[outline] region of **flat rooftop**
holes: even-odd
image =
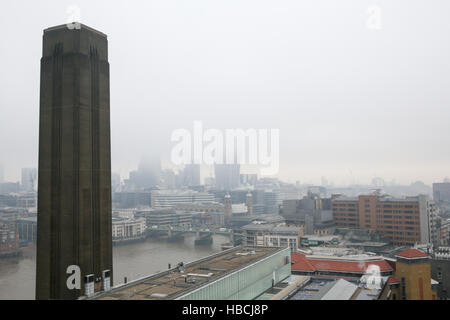
[[[89,299],[104,300],[172,300],[200,287],[254,263],[279,251],[285,248],[267,247],[244,247],[240,246],[224,251],[215,254],[193,262],[185,264],[181,273],[176,266],[169,270],[133,281],[113,288],[109,291],[105,292],[100,292]]]

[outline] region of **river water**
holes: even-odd
[[[123,282],[125,275],[129,281],[167,269],[169,262],[173,266],[182,261],[186,263],[196,260],[221,250],[221,244],[229,241],[228,237],[219,235],[213,235],[213,244],[209,246],[194,246],[195,235],[190,235],[185,237],[184,242],[170,243],[163,239],[148,238],[145,242],[136,243],[118,246],[113,247],[114,286]],[[36,254],[34,245],[23,249],[22,257],[5,259],[0,260],[0,300],[11,299],[34,299],[35,291],[35,267]]]

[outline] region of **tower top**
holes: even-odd
[[[107,36],[106,34],[99,31],[95,29],[78,22],[71,22],[73,23],[68,23],[44,29],[44,34],[49,32],[66,29],[70,31],[75,31],[83,29],[88,30],[106,38]],[[69,24],[73,26],[73,29],[69,28]]]
[[[61,25],[48,28],[43,31],[43,48],[42,55],[43,59],[50,59],[55,53],[55,47],[57,46],[61,55],[70,54],[68,55],[78,54],[90,56],[94,49],[100,61],[108,61],[108,42],[107,35],[99,31],[85,25],[76,23],[69,23],[67,24]]]

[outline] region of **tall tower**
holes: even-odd
[[[248,210],[248,215],[252,216],[253,214],[253,200],[252,193],[249,191],[246,196],[246,203]]]
[[[232,216],[232,202],[230,194],[227,193],[224,199],[224,211],[225,225],[227,225],[230,223]]]
[[[41,62],[40,115],[39,150],[37,261],[36,299],[75,299],[85,294],[87,287],[89,292],[107,289],[112,279],[112,241],[111,194],[110,117],[110,95],[107,35],[83,25],[78,28],[70,29],[65,25],[44,29],[43,40],[43,54]],[[69,266],[79,266],[81,275],[81,289],[69,289],[67,285]]]

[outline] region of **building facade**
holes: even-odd
[[[441,183],[433,183],[432,188],[433,186],[433,199],[436,203],[436,204],[440,205],[444,203],[450,203],[450,182],[443,182]]]
[[[450,219],[447,220],[442,222],[441,226],[440,227],[439,238],[440,246],[449,247],[450,247]]]
[[[287,226],[283,224],[261,223],[256,222],[246,225],[241,228],[243,232],[243,244],[247,246],[264,247],[289,247],[292,252],[294,252],[300,247],[300,237],[304,231],[301,227],[291,226]]]
[[[28,218],[23,218],[19,219],[16,221],[18,236],[19,236],[19,240],[24,241],[30,242],[36,244],[37,240],[37,218],[35,217],[30,217]]]
[[[413,245],[417,243],[432,243],[432,226],[431,219],[435,215],[433,202],[425,196],[409,197],[402,199],[376,195],[361,195],[355,198],[351,198],[338,196],[334,196],[331,202],[332,206],[333,217],[337,227],[355,229],[360,229],[375,230],[385,237],[394,244],[403,245]]]
[[[136,210],[136,217],[145,218],[147,227],[150,228],[154,226],[159,227],[166,227],[171,226],[184,227],[191,228],[193,219],[192,213],[170,209],[161,209],[159,210],[150,209],[146,210]]]
[[[165,208],[171,208],[175,207],[179,205],[195,203],[202,204],[210,204],[215,203],[215,199],[213,194],[208,193],[204,192],[200,192],[189,190],[156,190],[151,192],[151,200],[152,208],[160,209]]]
[[[239,187],[240,183],[240,164],[215,164],[214,168],[215,170],[215,180],[216,188],[220,190],[226,190],[228,191],[233,189]]]
[[[15,253],[18,248],[18,242],[19,238],[14,221],[0,220],[0,257],[7,256],[11,254],[11,253]]]
[[[28,192],[32,192],[36,191],[37,183],[37,169],[35,168],[22,168],[21,173],[21,184],[22,190]]]
[[[112,227],[112,236],[113,240],[117,240],[132,239],[141,238],[145,234],[146,228],[146,220],[142,218],[138,219],[133,219],[113,218]]]

